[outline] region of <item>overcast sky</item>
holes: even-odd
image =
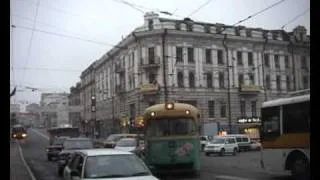
[[[69,88],[80,81],[79,77],[82,71],[111,48],[108,44],[116,44],[124,37],[143,24],[143,13],[121,2],[123,0],[40,0],[35,26],[34,25],[38,0],[11,0],[12,24],[16,26],[12,31],[11,59],[10,66],[14,68],[10,72],[10,89],[13,89],[13,85],[18,85],[18,91],[12,101],[17,102],[39,102],[41,92],[69,92]],[[172,12],[177,16],[171,16],[159,15],[163,17],[178,19],[185,17],[207,2],[205,6],[191,16],[192,20],[213,23],[233,24],[279,1],[279,0],[158,0],[126,0],[126,2],[132,3],[144,11],[157,10]],[[258,27],[266,29],[279,29],[285,24],[310,8],[310,0],[286,0],[276,6],[240,24],[249,27]],[[286,26],[285,30],[290,31],[299,24],[305,26],[310,35],[310,10],[302,16]],[[73,38],[60,36],[56,34],[65,35],[87,40],[92,40],[96,42],[90,42]],[[40,89],[34,92],[21,86],[35,87]],[[33,26],[36,30],[32,32]]]

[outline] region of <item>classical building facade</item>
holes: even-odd
[[[288,92],[309,88],[310,71],[310,39],[304,27],[299,26],[291,32],[286,32],[282,30],[268,30],[239,26],[235,27],[222,24],[214,24],[199,22],[195,22],[190,19],[178,20],[160,18],[156,13],[147,13],[144,17],[145,21],[143,26],[137,28],[108,52],[95,62],[94,72],[87,81],[90,86],[87,92],[95,95],[97,106],[95,114],[96,120],[100,121],[106,133],[110,133],[112,128],[118,130],[123,130],[127,128],[126,122],[141,115],[146,107],[156,103],[164,102],[166,98],[171,101],[187,102],[201,109],[202,123],[218,123],[220,129],[227,129],[230,122],[233,133],[244,132],[258,136],[258,128],[247,128],[259,126],[260,107],[262,102],[276,98],[287,96]],[[237,123],[240,120],[252,118],[259,119],[254,123]]]

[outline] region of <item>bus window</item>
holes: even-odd
[[[283,110],[283,129],[284,133],[296,133],[309,132],[309,121],[310,117],[309,108],[310,103],[308,102],[304,102],[302,103],[294,104],[284,105]]]
[[[262,109],[262,115],[263,119],[262,124],[262,132],[261,136],[262,138],[269,137],[276,137],[280,135],[280,107],[278,106],[274,107],[271,107]]]

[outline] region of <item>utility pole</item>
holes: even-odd
[[[231,105],[230,88],[230,74],[229,67],[230,69],[229,63],[228,48],[226,44],[227,36],[227,34],[224,34],[223,45],[225,49],[226,55],[227,72],[227,94],[228,104],[227,102],[228,106],[228,119],[229,131],[230,135],[232,133],[232,129],[231,114]]]
[[[167,29],[165,27],[164,32],[162,38],[162,51],[163,67],[163,76],[164,92],[164,99],[166,104],[168,100],[168,94],[166,73],[166,60],[165,49],[165,45],[166,41],[165,43],[167,33]]]

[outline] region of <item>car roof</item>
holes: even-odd
[[[69,141],[76,140],[78,141],[79,140],[92,140],[90,138],[80,137],[71,137],[73,138],[69,137],[65,139]]]
[[[132,153],[124,151],[117,150],[115,149],[111,149],[104,148],[100,149],[87,149],[77,150],[74,152],[80,152],[86,155],[87,156],[92,156],[109,155],[128,155],[132,154]]]
[[[136,138],[123,138],[118,141],[131,140],[137,141],[136,140]]]

